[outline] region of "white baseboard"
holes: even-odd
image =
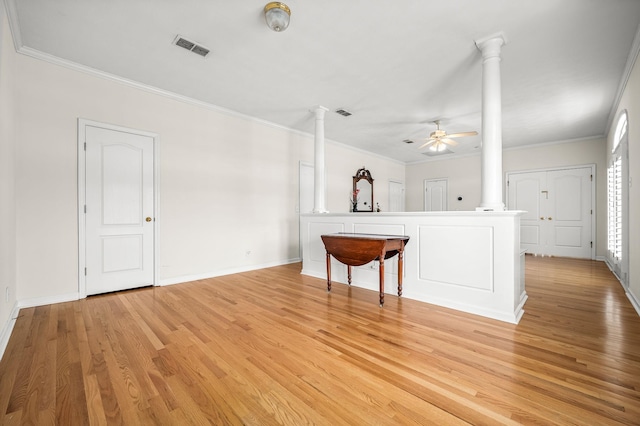
[[[159,286],[164,286],[200,280],[250,271],[289,264],[300,262],[301,258],[295,258],[282,261],[278,261],[256,265],[249,265],[241,267],[232,268],[215,271],[199,274],[179,276],[160,280]]]
[[[626,291],[626,295],[627,297],[638,314],[640,317],[640,301],[632,292],[628,291]]]
[[[14,305],[9,318],[5,324],[0,334],[0,359],[2,359],[17,318],[20,309],[17,302]]]
[[[624,291],[627,297],[640,317],[640,301],[629,289],[625,287],[622,281],[619,276],[615,273],[613,268],[608,259],[605,259],[605,263],[610,270],[618,280]]]
[[[60,295],[26,299],[18,301],[18,308],[27,308],[52,304],[73,301],[80,299],[78,291],[74,293],[71,293]]]

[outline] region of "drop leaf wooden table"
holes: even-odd
[[[398,296],[402,296],[403,262],[403,256],[404,248],[409,240],[409,236],[374,234],[350,233],[337,233],[321,235],[326,251],[327,279],[327,290],[331,292],[331,256],[348,266],[348,284],[351,285],[352,271],[352,266],[360,266],[375,260],[379,260],[379,278],[380,308],[384,303],[384,261],[398,254]]]

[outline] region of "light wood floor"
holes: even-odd
[[[516,326],[388,295],[382,310],[377,304],[378,293],[335,283],[331,294],[327,294],[324,281],[299,275],[300,265],[296,264],[167,287],[150,288],[93,297],[79,301],[21,310],[0,368],[0,424],[99,425],[103,424],[215,425],[238,424],[270,425],[473,424],[576,424],[581,425],[640,424],[640,320],[618,283],[602,262],[526,256],[526,286],[529,296],[523,320]]]

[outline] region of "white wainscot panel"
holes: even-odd
[[[432,212],[301,214],[301,236],[303,256],[303,274],[319,278],[318,287],[326,288],[326,254],[320,235],[338,232],[349,232],[400,235],[406,235],[410,237],[404,253],[403,297],[434,304],[512,323],[518,323],[524,312],[523,307],[527,298],[524,281],[524,255],[520,247],[520,217],[525,213],[520,211],[488,212]],[[353,269],[353,286],[369,289],[377,293],[379,280],[377,263]],[[396,294],[397,274],[397,257],[385,261],[385,294]],[[337,283],[347,283],[347,266],[332,259],[332,282]],[[371,299],[377,302],[377,294],[372,294]]]
[[[393,235],[406,235],[404,224],[385,224],[363,223],[354,223],[354,233]],[[379,261],[374,261],[367,264],[354,268],[354,279],[359,280],[371,280],[370,276],[376,280],[378,276]],[[388,282],[391,278],[395,284],[397,281],[398,257],[394,256],[395,257],[385,260],[385,280]],[[393,293],[398,291],[386,286],[386,292]]]
[[[354,223],[354,232],[359,233],[373,234],[394,235],[405,235],[405,226],[402,224],[384,224],[362,223]]]
[[[318,262],[326,262],[326,250],[320,236],[326,234],[330,234],[340,232],[344,232],[344,223],[334,223],[312,222],[309,225],[309,235],[315,238],[310,239],[308,247],[309,251],[309,259]]]
[[[418,230],[419,234],[419,279],[489,291],[493,291],[494,279],[493,263],[494,243],[492,227],[444,226],[420,226]]]

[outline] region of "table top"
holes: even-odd
[[[403,240],[408,241],[410,236],[400,235],[372,234],[360,233],[352,233],[338,232],[340,233],[329,234],[325,234],[320,237],[325,237],[352,238],[357,239],[380,240]]]

